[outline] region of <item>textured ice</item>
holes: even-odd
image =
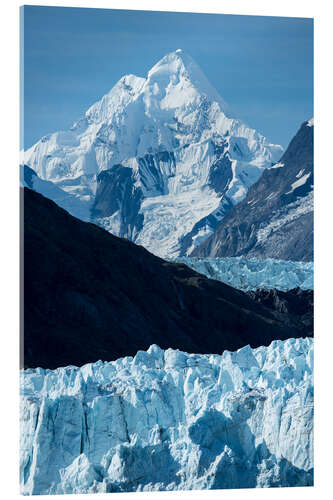
[[[21,372],[21,491],[25,494],[37,494],[232,488],[312,485],[313,479],[313,340],[308,338],[275,341],[268,347],[253,349],[247,346],[235,352],[207,355],[190,354],[170,349],[164,351],[154,344],[147,352],[139,351],[134,358],[129,357],[110,362],[98,362],[78,368],[71,366],[55,370],[29,369]]]
[[[278,260],[270,258],[266,259],[262,259],[241,257],[209,258],[180,257],[175,260],[187,265],[196,271],[207,276],[208,278],[218,280],[245,291],[259,289],[257,288],[271,289],[275,288],[279,290],[286,291],[298,287],[305,290],[309,289],[313,290],[313,262],[299,262]]]

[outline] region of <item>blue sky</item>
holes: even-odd
[[[22,18],[24,30],[24,122],[24,147],[29,147],[47,133],[68,129],[90,106],[108,92],[123,75],[130,73],[143,77],[153,65],[167,53],[182,48],[194,58],[210,81],[237,116],[262,133],[272,142],[286,146],[301,124],[313,115],[313,19],[156,12],[25,6]]]

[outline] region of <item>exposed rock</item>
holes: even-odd
[[[192,252],[192,256],[213,257],[243,256],[265,258],[269,257],[286,260],[313,261],[313,122],[305,122],[295,136],[280,161],[273,168],[265,170],[259,180],[250,187],[243,201],[233,207],[219,224],[215,232]]]

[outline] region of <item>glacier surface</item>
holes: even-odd
[[[277,260],[272,258],[264,259],[241,257],[209,258],[183,257],[179,257],[173,260],[185,264],[196,271],[206,276],[211,279],[221,281],[244,291],[255,290],[259,288],[270,289],[274,288],[279,290],[286,291],[298,287],[305,290],[313,290],[314,286],[313,277],[313,262],[301,262]]]
[[[253,349],[247,346],[235,352],[207,355],[190,354],[170,349],[164,351],[154,344],[147,352],[139,351],[134,358],[128,357],[111,362],[98,362],[78,368],[71,366],[54,370],[30,369],[21,372],[21,490],[23,494],[50,494],[166,490],[242,488],[284,486],[304,486],[313,484],[313,339],[307,338],[273,342],[270,346]]]

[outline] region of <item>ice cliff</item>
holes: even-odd
[[[205,489],[312,485],[313,481],[313,386],[312,374],[313,340],[307,338],[275,341],[268,347],[253,349],[247,346],[235,352],[207,355],[190,354],[170,349],[163,351],[154,344],[147,352],[139,351],[134,358],[128,357],[112,362],[99,362],[78,368],[71,366],[54,370],[30,369],[21,372],[21,491],[25,494],[49,494],[159,490]]]
[[[266,259],[239,257],[211,258],[182,257],[178,257],[175,261],[183,263],[198,272],[205,275],[209,278],[224,282],[236,288],[246,291],[260,288],[271,289],[275,288],[279,290],[286,291],[298,287],[305,290],[313,290],[313,262],[298,262],[278,260],[270,258]]]

